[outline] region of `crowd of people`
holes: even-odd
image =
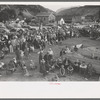
[[[77,37],[79,38],[80,34],[76,32],[75,33],[75,28],[71,27],[73,26],[66,27],[66,25],[60,26],[43,28],[41,25],[38,29],[36,29],[31,26],[27,25],[27,23],[23,20],[21,20],[17,19],[17,20],[9,22],[3,23],[2,24],[6,27],[4,31],[0,35],[0,59],[4,59],[5,56],[11,53],[11,54],[14,53],[15,54],[15,58],[14,58],[7,64],[0,62],[0,68],[6,70],[6,72],[10,71],[11,73],[16,71],[17,68],[21,67],[21,68],[27,77],[28,76],[30,75],[28,71],[28,69],[23,58],[28,59],[29,55],[32,51],[33,53],[35,49],[39,49],[40,51],[39,53],[38,51],[39,57],[39,72],[43,74],[43,76],[46,76],[50,71],[55,72],[56,69],[59,69],[60,75],[61,76],[65,76],[67,70],[68,75],[73,74],[71,73],[76,72],[83,73],[84,77],[86,77],[87,73],[93,75],[91,74],[95,72],[94,71],[92,68],[93,68],[91,64],[86,65],[84,61],[82,61],[82,62],[78,60],[74,62],[73,62],[68,58],[63,58],[63,55],[67,53],[65,52],[72,52],[67,46],[63,49],[60,51],[59,58],[57,59],[54,58],[54,53],[52,49],[50,47],[46,54],[44,54],[44,50],[46,47],[46,45],[56,45],[65,40],[68,38]],[[37,67],[32,59],[30,62],[30,68],[32,69],[36,69]],[[74,50],[76,53],[78,49],[75,45]],[[9,32],[7,31],[8,29],[9,31]]]

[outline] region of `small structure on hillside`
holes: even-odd
[[[93,22],[94,20],[94,16],[92,15],[85,15],[81,17],[84,22]]]
[[[71,23],[72,21],[72,16],[63,15],[65,16],[60,15],[56,15],[56,20],[58,23],[61,19],[62,17],[64,19],[65,23]]]
[[[64,25],[65,23],[64,19],[62,17],[61,20],[59,22],[60,25]]]
[[[55,22],[55,15],[52,13],[44,12],[40,12],[42,13],[38,13],[36,16],[39,22],[39,23],[43,23],[43,25],[49,24],[51,22]]]
[[[54,14],[52,13],[51,13],[48,18],[49,18],[49,22],[52,23],[54,23],[56,18]]]

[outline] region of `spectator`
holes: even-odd
[[[82,63],[80,65],[80,70],[79,71],[81,75],[82,73],[84,77],[86,77],[87,71],[87,66],[83,60]]]

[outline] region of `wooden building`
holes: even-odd
[[[53,21],[55,21],[55,17],[56,18],[54,14],[52,13],[44,12],[40,12],[42,13],[38,13],[36,16],[40,24],[41,23],[44,25],[48,24]]]

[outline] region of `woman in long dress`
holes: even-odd
[[[45,66],[45,60],[43,59],[41,60],[40,69],[41,69],[40,72],[44,74],[43,75],[44,77],[47,73]]]

